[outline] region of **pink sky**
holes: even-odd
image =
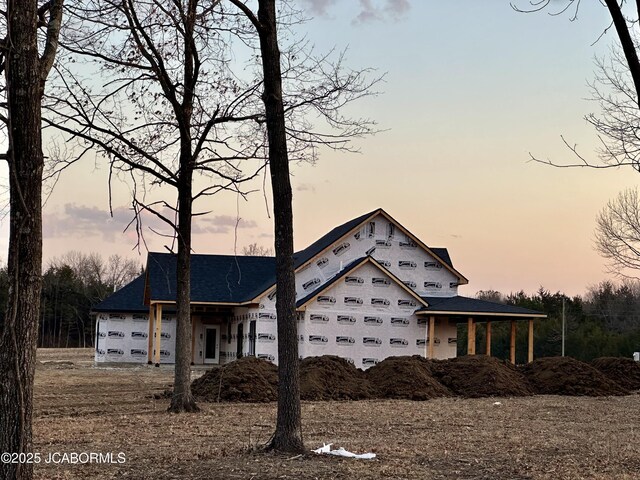
[[[557,169],[528,161],[530,153],[562,163],[573,158],[559,138],[561,134],[591,158],[596,158],[597,139],[582,117],[598,108],[590,101],[587,83],[593,76],[593,56],[606,53],[612,37],[590,46],[608,21],[599,5],[585,5],[579,21],[571,23],[568,18],[518,14],[500,2],[408,2],[365,2],[371,8],[359,11],[357,2],[309,1],[318,17],[308,24],[308,37],[321,48],[350,45],[349,60],[354,67],[372,66],[387,74],[382,95],[362,101],[351,112],[377,119],[384,132],[356,143],[362,153],[350,155],[324,151],[317,165],[294,165],[293,174],[296,247],[300,250],[337,225],[380,206],[431,247],[448,247],[454,264],[471,282],[460,292],[469,296],[482,289],[532,292],[541,287],[570,294],[584,293],[587,287],[611,277],[593,247],[595,218],[599,210],[621,190],[637,185],[638,173],[628,170]],[[146,254],[134,252],[135,234],[121,232],[130,217],[128,188],[118,185],[114,191],[115,219],[109,219],[106,168],[91,162],[69,168],[45,205],[45,260],[73,249],[104,254],[119,253],[138,258],[143,264]],[[263,193],[255,193],[246,201],[227,194],[199,207],[213,213],[194,222],[196,253],[230,253],[254,242],[267,246],[272,245],[272,228]],[[162,251],[166,241],[146,232],[149,248]],[[6,252],[7,220],[2,221],[0,247]],[[327,39],[327,28],[336,33]],[[235,230],[238,213],[242,221]]]

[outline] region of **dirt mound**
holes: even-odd
[[[495,358],[482,355],[466,356],[445,360],[434,360],[429,362],[433,377],[457,395],[468,398],[472,398],[492,396],[526,396],[534,394],[523,375],[514,366],[507,362]]]
[[[597,369],[588,364],[569,357],[548,357],[538,359],[533,362],[522,367],[522,371],[525,375],[536,393],[541,394],[550,394],[580,396],[604,396],[629,394],[627,390],[608,378]]]
[[[201,377],[192,382],[192,392],[198,401],[215,402],[221,401],[230,402],[269,402],[277,399],[277,386],[278,380],[277,367],[268,361],[251,357],[244,357],[221,367],[214,368]]]
[[[329,355],[305,358],[300,363],[301,399],[306,400],[357,400],[371,398],[371,386],[364,376],[364,372],[360,370],[343,358]]]
[[[300,362],[301,396],[302,400],[353,400],[380,398],[422,400],[455,395],[468,398],[494,396],[520,396],[541,394],[603,396],[628,394],[630,390],[640,390],[640,366],[630,359],[618,358],[602,358],[594,360],[593,366],[568,357],[552,357],[539,359],[518,369],[509,363],[492,357],[479,355],[459,357],[447,360],[427,360],[419,356],[390,357],[363,372],[344,359],[336,356],[308,357]],[[252,357],[245,357],[220,367],[214,368],[192,382],[192,392],[198,401],[217,402],[268,402],[277,400],[277,367],[270,362]]]
[[[445,387],[432,377],[428,363],[424,358],[417,356],[407,356],[389,357],[366,371],[366,377],[373,387],[375,396],[379,398],[407,399],[416,400],[426,400],[437,397],[450,396],[451,392]]]
[[[640,363],[630,358],[610,357],[602,357],[593,360],[591,364],[608,378],[623,387],[629,390],[640,390]]]

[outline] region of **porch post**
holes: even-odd
[[[191,322],[192,330],[191,334],[192,342],[191,348],[192,354],[191,365],[195,365],[195,319],[192,314],[191,317]]]
[[[534,357],[534,351],[533,353],[534,345],[534,320],[530,317],[528,324],[528,363],[534,362],[533,361]]]
[[[162,304],[158,303],[156,306],[157,310],[156,314],[155,345],[155,366],[158,367],[160,366],[160,360],[161,338],[162,311]]]
[[[510,362],[515,365],[516,359],[515,349],[516,343],[516,321],[512,319],[511,323],[510,346]]]
[[[473,318],[469,316],[468,321],[468,342],[467,355],[475,355],[475,346],[476,342],[475,333],[475,323]]]
[[[428,344],[428,359],[434,359],[434,350],[435,328],[435,317],[430,315],[429,319],[429,323]]]
[[[153,337],[155,317],[155,304],[150,304],[149,311],[149,315],[148,320],[149,318],[148,331],[148,353],[147,351],[148,362],[146,362],[150,365],[152,364],[153,352]]]
[[[487,321],[486,326],[486,346],[485,351],[486,355],[490,357],[491,355],[491,321]]]

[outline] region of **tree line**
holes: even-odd
[[[640,282],[628,279],[617,284],[610,281],[604,281],[597,285],[589,288],[585,295],[570,297],[560,292],[552,293],[542,287],[535,293],[530,295],[522,291],[506,295],[492,290],[478,292],[477,297],[484,300],[494,301],[544,312],[549,318],[535,321],[534,330],[534,358],[562,355],[562,318],[564,309],[565,327],[565,355],[584,361],[589,361],[602,356],[631,357],[634,351],[640,351]],[[492,327],[492,355],[501,358],[509,358],[510,334],[510,322],[493,322]],[[516,363],[527,363],[527,353],[528,331],[525,322],[519,322],[516,340]],[[458,334],[458,355],[466,354],[467,338],[466,328],[461,325]],[[485,354],[485,328],[479,327],[476,336],[476,353]]]
[[[135,261],[116,254],[105,259],[97,253],[86,254],[72,251],[60,257],[51,260],[43,273],[43,283],[40,297],[41,307],[39,318],[38,347],[55,348],[89,347],[94,345],[95,317],[91,315],[91,309],[106,298],[142,273],[142,266]],[[0,324],[4,323],[4,314],[7,304],[9,288],[8,268],[4,266],[0,270]]]

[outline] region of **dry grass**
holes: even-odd
[[[377,479],[381,478],[442,479],[637,479],[640,471],[640,395],[599,398],[546,396],[514,398],[439,399],[422,402],[401,401],[303,402],[304,438],[310,449],[328,441],[356,452],[375,451],[379,457],[372,462],[311,455],[295,458],[254,452],[272,433],[275,417],[275,404],[201,404],[201,414],[171,415],[164,413],[169,401],[152,399],[151,393],[162,391],[172,380],[172,370],[161,367],[94,368],[89,350],[40,351],[36,377],[35,450],[46,456],[51,452],[125,452],[125,464],[36,465],[37,479],[238,479]]]

